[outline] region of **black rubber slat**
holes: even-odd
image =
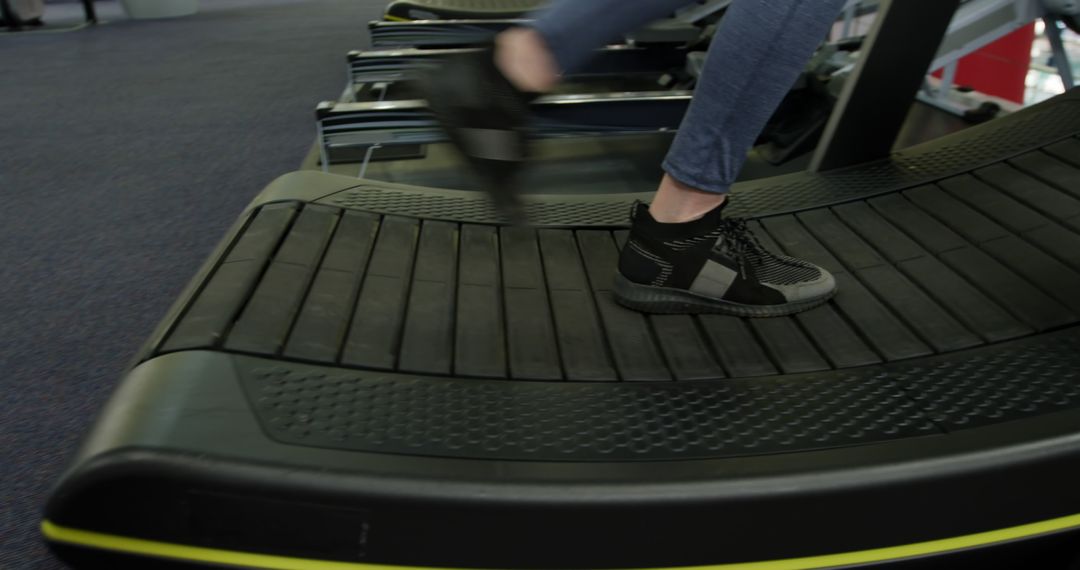
[[[835,368],[842,368],[869,365],[883,361],[843,318],[832,303],[797,314],[797,319],[810,336],[815,344]]]
[[[194,348],[215,346],[224,336],[247,295],[256,284],[270,257],[290,225],[297,210],[296,205],[290,204],[269,205],[260,209],[219,267],[214,272],[160,349],[164,352]]]
[[[819,209],[798,214],[797,217],[814,238],[825,247],[846,270],[853,271],[880,266],[886,264],[885,259],[869,246],[854,232],[849,228],[828,209]]]
[[[501,228],[500,235],[503,288],[506,310],[506,331],[511,377],[518,379],[555,380],[563,378],[553,322],[535,230],[517,227]]]
[[[507,373],[506,350],[502,305],[501,284],[497,232],[492,226],[464,225],[461,229],[460,259],[456,324],[455,360],[455,374],[463,376],[488,377],[505,377]]]
[[[975,346],[982,343],[980,338],[966,328],[942,306],[938,304],[924,291],[914,284],[892,266],[880,266],[859,271],[857,274],[861,281],[889,305],[938,352],[946,352]]]
[[[322,361],[336,361],[341,350],[352,312],[378,227],[378,216],[359,212],[344,211],[287,342],[283,354],[289,357]]]
[[[344,364],[380,369],[393,369],[396,365],[402,325],[410,282],[419,224],[416,220],[388,216],[383,219],[357,303],[349,334],[343,350],[341,359]]]
[[[839,257],[846,266],[885,303],[890,306],[937,351],[942,352],[970,347],[980,343],[979,338],[964,327],[920,288],[909,280],[827,209],[822,209],[798,215],[806,227]]]
[[[931,350],[888,309],[855,278],[848,274],[840,263],[791,215],[762,220],[765,228],[790,256],[811,260],[833,272],[837,280],[838,292],[834,302],[887,361],[932,354]]]
[[[1061,314],[1065,309],[1015,273],[985,253],[977,249],[928,213],[900,196],[895,195],[875,199],[870,202],[881,215],[937,256],[965,279],[1022,321],[1038,330],[1044,330],[1065,324]]]
[[[712,354],[707,342],[699,332],[692,316],[686,315],[657,315],[649,318],[667,362],[676,380],[698,380],[724,377],[724,371]]]
[[[1065,223],[1075,230],[1080,230],[1080,200],[1064,193],[1057,189],[1010,166],[1003,164],[999,164],[975,171],[975,175],[988,184],[997,188],[1021,202],[1051,218]]]
[[[1011,235],[1008,231],[991,221],[985,216],[935,187],[922,187],[903,194],[913,203],[964,237],[972,243],[977,244]]]
[[[777,374],[778,369],[771,361],[761,345],[743,319],[733,317],[713,315],[703,315],[698,318],[713,348],[720,358],[723,365],[731,377],[767,376]]]
[[[942,192],[929,192],[926,188],[909,194],[910,198],[957,231],[966,235],[1019,275],[1038,276],[1034,285],[1046,292],[1074,311],[1080,310],[1080,297],[1076,293],[1080,288],[1080,276],[1042,251],[1018,238],[980,213]]]
[[[265,354],[276,354],[282,349],[291,326],[296,317],[315,272],[318,263],[338,221],[339,209],[309,206],[300,213],[251,298],[230,332],[225,345],[227,349]]]
[[[749,323],[760,340],[770,354],[782,373],[787,374],[825,370],[832,368],[815,347],[812,341],[803,332],[794,318],[788,317],[762,319],[750,319]]]
[[[970,174],[939,181],[939,186],[947,191],[953,196],[1014,233],[1021,233],[1038,228],[1050,223],[1046,217]]]
[[[270,204],[259,209],[254,218],[227,255],[224,263],[232,263],[244,261],[263,261],[269,258],[278,245],[291,224],[298,209],[297,204]]]
[[[544,268],[557,330],[561,357],[568,378],[576,380],[615,381],[618,377],[608,357],[608,350],[591,291],[573,234],[567,231],[553,230],[540,230],[539,236]]]
[[[1075,269],[1080,269],[1080,234],[1065,228],[1027,206],[972,176],[962,176],[941,182],[941,186],[990,218],[1008,228],[1013,232],[1022,235],[1026,240]]]
[[[457,248],[458,232],[457,225],[452,223],[428,221],[423,224],[420,235],[398,366],[401,371],[425,373],[446,374],[452,371],[454,331],[454,304],[456,293]]]
[[[941,259],[971,282],[1000,305],[1037,330],[1045,330],[1061,326],[1070,322],[1069,311],[1025,280],[1014,273],[985,253],[973,248],[965,248],[947,252],[941,255]]]
[[[283,263],[309,267],[313,267],[320,262],[327,244],[335,230],[341,210],[313,204],[306,205],[293,224],[288,234],[273,258],[273,263]]]
[[[1000,259],[1017,273],[1021,275],[1033,276],[1033,284],[1056,299],[1063,305],[1075,311],[1080,311],[1080,274],[1028,243],[1013,236],[982,244],[983,249]],[[1065,316],[1073,319],[1074,315],[1066,312]]]
[[[810,310],[798,313],[796,318],[812,341],[833,366],[841,368],[879,363],[881,360],[839,314],[834,304],[830,303]],[[760,225],[755,223],[751,226],[757,238],[767,250],[779,253],[784,251]]]
[[[613,232],[613,235],[620,251],[625,245],[629,238],[630,231],[624,230],[618,230]]]
[[[1044,147],[1043,151],[1080,169],[1080,139],[1074,138],[1070,138],[1063,141]]]
[[[641,314],[617,305],[612,296],[611,289],[617,267],[618,253],[614,237],[609,231],[577,231],[577,239],[597,307],[600,313],[614,360],[621,379],[633,381],[670,380],[671,376],[661,354],[645,317]]]
[[[1043,152],[1035,151],[1012,159],[1008,162],[1030,175],[1039,179],[1075,197],[1080,198],[1080,169]]]
[[[833,208],[836,214],[879,252],[885,256],[912,281],[919,284],[927,293],[976,333],[988,341],[997,341],[1031,333],[1032,329],[1023,324],[942,263],[865,203],[860,202]]]
[[[835,214],[879,252],[894,263],[925,256],[927,252],[914,241],[883,218],[865,202],[857,202],[838,206],[833,209]]]
[[[1019,321],[1007,311],[996,304],[966,280],[936,258],[930,257],[922,257],[898,263],[899,269],[911,279],[920,283],[926,291],[973,331],[987,341],[995,342],[1030,334],[1034,330]]]
[[[835,302],[883,356],[888,361],[905,359],[932,354],[932,350],[909,329],[864,286],[858,279],[847,273],[836,274],[837,285],[839,290]]]
[[[900,195],[895,194],[873,199],[868,202],[877,212],[919,244],[933,254],[938,254],[955,249],[965,248],[970,244],[954,232]]]
[[[1024,234],[1025,238],[1076,270],[1080,270],[1080,234],[1055,224],[1032,230]]]

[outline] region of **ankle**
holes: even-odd
[[[548,92],[558,84],[561,76],[555,59],[540,33],[531,28],[515,27],[502,32],[496,37],[495,48],[495,64],[506,78],[518,89],[524,92],[539,93]]]
[[[678,181],[669,175],[665,175],[653,201],[649,207],[649,211],[655,221],[662,223],[684,223],[700,219],[726,202],[726,194],[707,192],[682,183]]]

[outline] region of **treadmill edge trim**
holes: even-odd
[[[131,554],[199,563],[224,564],[240,567],[279,570],[374,570],[397,569],[429,570],[427,568],[371,563],[308,559],[183,545],[88,531],[60,526],[43,519],[40,529],[45,538],[54,542]],[[1080,530],[1080,513],[1067,516],[996,530],[911,544],[842,553],[776,560],[686,567],[679,567],[686,570],[791,570],[832,567],[857,564],[880,563],[959,551],[1037,537],[1072,530]]]

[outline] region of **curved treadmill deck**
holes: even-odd
[[[761,212],[754,229],[762,240],[835,271],[841,291],[832,303],[792,318],[751,320],[714,316],[645,316],[617,307],[608,290],[629,197],[535,200],[536,229],[501,227],[476,196],[309,173],[292,174],[274,183],[246,212],[146,347],[48,505],[44,533],[69,561],[90,560],[108,551],[194,561],[307,568],[316,560],[425,566],[551,568],[638,568],[784,560],[774,568],[802,568],[881,561],[999,543],[1080,527],[1080,246],[1080,91],[1002,120],[899,154],[893,160],[822,175],[794,175],[739,188],[733,207]]]

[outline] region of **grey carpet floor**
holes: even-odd
[[[335,98],[343,88],[345,52],[365,44],[364,23],[379,14],[386,0],[203,0],[199,15],[171,20],[125,21],[114,1],[98,3],[111,23],[74,32],[0,35],[0,434],[0,569],[61,568],[45,551],[37,527],[44,498],[136,350],[247,202],[272,179],[297,167],[314,139],[313,108],[319,100]],[[77,7],[49,5],[50,11]]]

